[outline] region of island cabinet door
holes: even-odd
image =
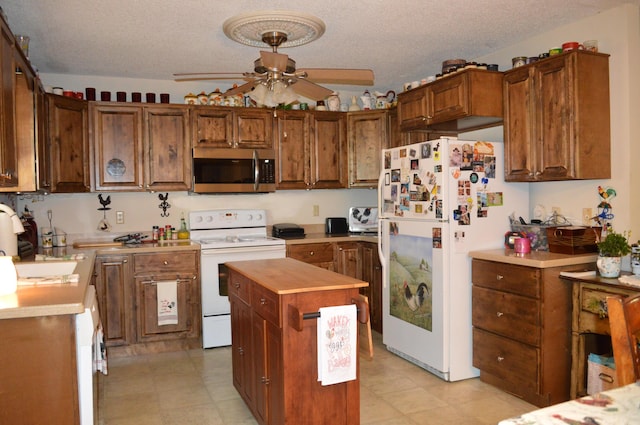
[[[282,360],[282,340],[279,328],[254,312],[253,319],[253,334],[254,378],[256,388],[254,410],[255,416],[260,424],[284,424],[283,391],[282,379],[283,375]]]
[[[256,384],[254,378],[253,365],[252,361],[253,357],[252,344],[252,315],[251,308],[237,297],[230,296],[232,323],[232,357],[233,379],[234,386],[248,405],[249,406],[254,406]]]

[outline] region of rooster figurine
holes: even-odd
[[[411,290],[406,281],[404,281],[404,296],[408,306],[412,311],[415,311],[424,304],[425,296],[429,294],[429,289],[425,283],[420,283],[418,286],[415,294],[412,293]]]

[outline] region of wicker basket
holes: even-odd
[[[547,227],[547,237],[549,245],[549,251],[555,253],[571,254],[572,255],[576,254],[593,253],[597,252],[597,242],[599,242],[602,228],[598,227],[563,226],[559,227]]]

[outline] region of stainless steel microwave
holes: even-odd
[[[193,148],[193,192],[198,193],[259,193],[275,191],[275,151],[270,149],[206,148]]]

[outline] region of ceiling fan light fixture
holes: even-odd
[[[242,44],[257,47],[268,45],[272,47],[293,47],[302,45],[315,40],[324,34],[325,25],[322,20],[312,15],[295,11],[257,11],[238,15],[227,19],[223,25],[223,31],[227,37]],[[279,43],[274,45],[269,43]],[[273,38],[274,33],[277,37]]]

